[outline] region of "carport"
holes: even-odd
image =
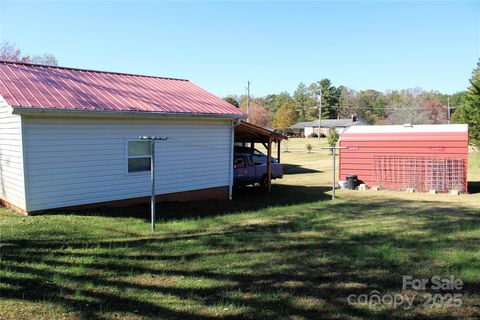
[[[267,152],[268,159],[270,159],[272,154],[272,143],[275,143],[277,147],[277,158],[280,163],[280,153],[281,141],[289,138],[271,130],[243,121],[239,121],[241,122],[235,127],[235,132],[234,139],[235,143],[242,143],[243,147],[247,143],[249,143],[251,148],[254,148],[255,143],[260,143],[266,148]],[[271,191],[271,161],[268,161],[267,164],[268,186],[268,191]]]

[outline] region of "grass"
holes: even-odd
[[[272,194],[261,193],[258,188],[243,188],[237,192],[233,201],[212,201],[200,203],[166,204],[159,206],[160,219],[155,235],[149,231],[147,207],[65,213],[28,217],[20,216],[0,208],[0,319],[205,319],[209,318],[294,319],[474,319],[480,318],[480,193],[458,196],[365,191],[339,191],[336,202],[329,201],[332,159],[314,139],[293,139],[289,144],[289,152],[282,153],[282,162],[286,163],[287,174],[284,179],[274,182]],[[350,305],[347,300],[348,295],[367,293],[377,289],[380,293],[401,293],[402,274],[428,279],[435,275],[460,277],[464,282],[462,308],[424,307],[417,303],[412,310],[394,309],[390,306]],[[474,183],[480,181],[479,156],[472,154],[470,162],[470,177]],[[307,153],[306,142],[313,145],[312,153]]]

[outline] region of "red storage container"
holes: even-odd
[[[340,150],[340,179],[344,180],[347,175],[353,174],[358,176],[359,183],[365,183],[369,187],[377,187],[393,190],[402,190],[410,188],[420,191],[435,190],[439,192],[447,192],[451,190],[467,191],[468,132],[468,124],[451,124],[449,125],[396,125],[374,126],[354,126],[347,129],[340,137],[340,146],[348,148]]]

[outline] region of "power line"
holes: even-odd
[[[374,110],[378,110],[393,109],[410,110],[416,110],[424,108],[422,106],[414,107],[382,107],[377,109],[375,108],[354,107],[352,107],[334,106],[331,108],[338,109],[357,109]],[[449,109],[453,109],[455,108],[451,108]]]
[[[167,140],[167,144],[170,141],[174,141],[184,146],[192,147],[197,148],[207,149],[221,151],[225,151],[225,149],[212,147],[207,145],[198,145],[194,144],[184,141],[180,140],[175,138],[169,137],[169,140]]]
[[[379,108],[365,107],[354,106],[350,107],[344,106],[331,106],[331,108],[336,109],[346,109],[350,110],[351,109],[356,109],[356,110],[360,109],[367,110],[379,110],[392,109],[411,110],[416,110],[424,108],[425,107],[420,106],[416,107],[383,107]],[[314,110],[312,109],[318,110],[318,107],[314,106],[315,107],[305,107],[303,108]],[[450,106],[449,109],[451,110],[455,109],[455,108]]]

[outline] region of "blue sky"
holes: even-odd
[[[480,2],[210,2],[16,2],[0,2],[0,38],[14,42],[26,53],[32,54],[49,52],[55,54],[61,65],[85,68],[186,78],[220,96],[245,93],[246,80],[252,81],[252,93],[257,96],[284,91],[293,92],[299,82],[309,83],[325,78],[330,78],[335,86],[344,85],[357,90],[370,88],[381,90],[421,87],[450,94],[466,88],[472,70],[480,56]]]

